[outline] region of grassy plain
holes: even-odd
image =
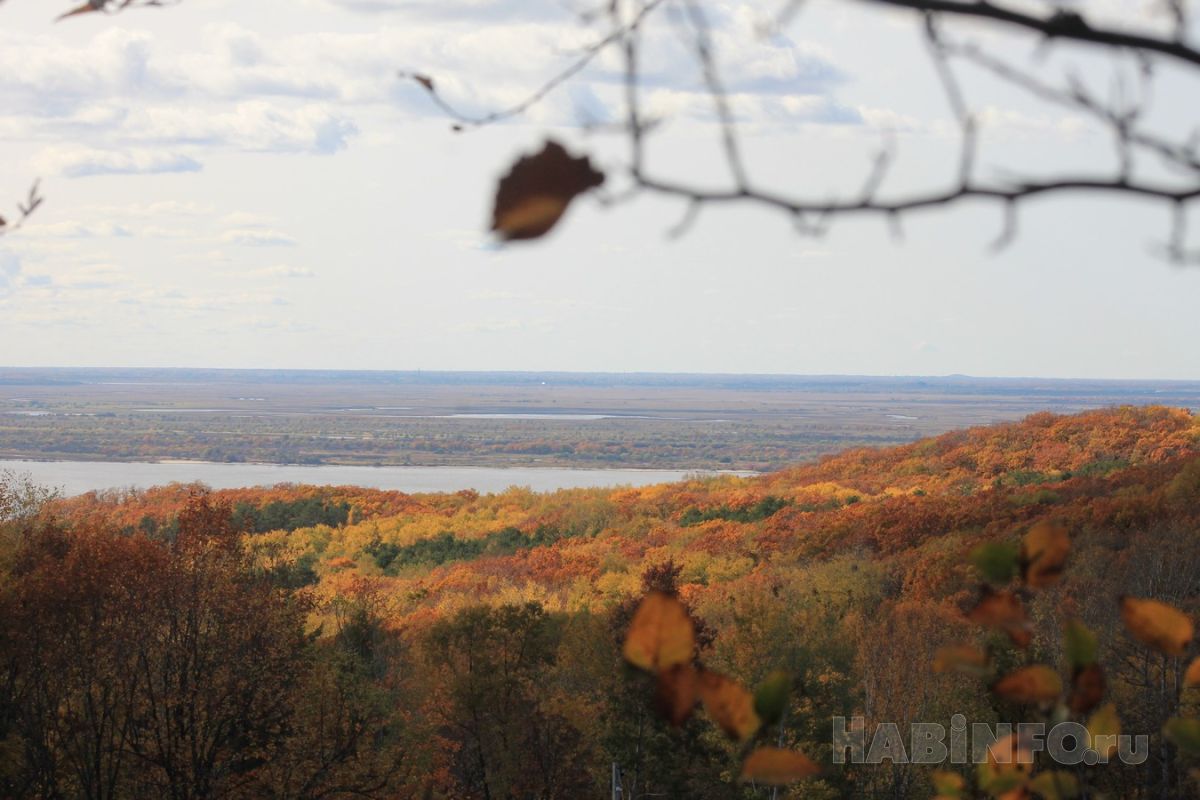
[[[1017,379],[626,374],[362,372],[158,369],[48,369],[0,368],[0,457],[54,460],[151,460],[168,459],[381,465],[569,466],[770,470],[854,446],[899,444],[954,429],[1018,419],[1041,409],[1064,413],[1116,405],[1157,403],[1200,409],[1200,382],[1144,382]]]

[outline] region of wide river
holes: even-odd
[[[323,485],[351,485],[409,492],[450,492],[471,488],[484,493],[503,491],[512,486],[523,486],[538,491],[583,487],[639,486],[680,480],[698,471],[640,469],[509,468],[440,466],[433,467],[393,466],[288,465],[196,462],[96,462],[0,460],[0,470],[30,475],[36,483],[57,488],[69,496],[102,489],[133,487],[143,488],[175,482],[202,482],[215,489],[271,485],[279,483],[299,483]]]

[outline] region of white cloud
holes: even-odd
[[[168,173],[195,172],[203,168],[199,161],[183,153],[150,149],[139,149],[115,151],[103,150],[87,147],[67,146],[46,148],[34,158],[34,164],[40,172],[75,178],[103,175],[138,175]]]
[[[9,249],[0,247],[0,299],[10,293],[21,273],[21,263],[19,257]]]
[[[316,273],[312,270],[304,267],[299,267],[287,265],[275,265],[251,270],[246,274],[253,277],[272,278],[310,278],[315,277]]]
[[[221,237],[222,243],[254,247],[293,246],[297,243],[295,239],[286,233],[278,230],[259,228],[243,228],[226,231]]]

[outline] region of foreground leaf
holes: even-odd
[[[754,695],[754,710],[764,724],[775,724],[782,718],[790,694],[791,684],[791,677],[788,673],[781,671],[775,671],[762,681],[756,689]]]
[[[1070,549],[1070,535],[1066,528],[1060,524],[1043,521],[1034,525],[1023,539],[1020,557],[1022,578],[1027,585],[1034,588],[1041,588],[1051,585],[1061,577]]]
[[[745,688],[735,681],[723,675],[703,670],[699,676],[699,692],[706,711],[709,715],[728,736],[739,741],[744,741],[754,734],[760,726],[760,721],[754,709],[754,698]]]
[[[1109,758],[1116,752],[1118,743],[1117,739],[1121,731],[1121,724],[1114,704],[1110,703],[1097,710],[1088,720],[1086,726],[1090,739],[1089,748]]]
[[[655,706],[660,715],[676,727],[680,726],[690,718],[698,698],[698,675],[690,664],[677,664],[669,668],[659,672],[655,697]]]
[[[968,619],[974,623],[1003,630],[1017,647],[1026,648],[1031,640],[1031,626],[1023,605],[1015,595],[1009,592],[996,592],[985,590],[977,604],[968,614]]]
[[[1200,656],[1192,661],[1185,673],[1183,684],[1185,688],[1195,688],[1200,687]]]
[[[999,696],[1020,703],[1035,704],[1048,704],[1054,702],[1062,693],[1062,681],[1057,671],[1043,665],[1034,665],[1019,669],[1003,677],[993,685],[993,691]]]
[[[1029,742],[1022,740],[1018,734],[1014,733],[995,742],[988,747],[986,761],[980,764],[977,771],[977,779],[980,789],[996,797],[1024,797],[1024,788],[1032,771],[1034,758]]]
[[[694,625],[686,609],[678,599],[661,592],[650,592],[642,601],[634,615],[629,627],[623,649],[624,656],[630,663],[647,671],[656,672],[676,665],[690,662],[695,648]]]
[[[963,777],[958,773],[942,770],[935,770],[931,777],[936,795],[935,800],[957,800],[964,797],[966,783]]]
[[[798,751],[794,750],[770,747],[763,747],[752,752],[743,763],[739,779],[743,782],[752,782],[772,786],[782,786],[817,774],[821,771],[818,765]]]
[[[1144,644],[1167,655],[1183,656],[1195,633],[1193,623],[1187,615],[1170,605],[1155,600],[1124,597],[1120,599],[1122,619],[1132,636]]]
[[[1008,542],[987,542],[975,548],[970,555],[970,561],[980,572],[987,581],[998,584],[1007,583],[1017,574],[1019,549],[1013,544]]]
[[[1093,632],[1077,620],[1070,620],[1065,627],[1064,640],[1067,659],[1071,667],[1076,669],[1095,664],[1097,660],[1098,643],[1097,638]]]
[[[1031,789],[1046,800],[1070,800],[1079,797],[1080,791],[1079,783],[1075,776],[1068,772],[1060,770],[1039,773],[1028,785]]]
[[[492,230],[505,240],[537,239],[553,228],[574,198],[604,182],[604,174],[594,169],[587,157],[573,157],[557,142],[548,139],[540,153],[520,158],[498,184],[493,211]]]
[[[1075,669],[1072,674],[1072,691],[1068,702],[1068,706],[1072,712],[1079,714],[1086,713],[1100,703],[1106,691],[1106,681],[1102,668],[1097,664],[1091,664],[1085,667]]]
[[[1163,730],[1165,736],[1184,754],[1188,756],[1200,756],[1200,719],[1172,718],[1166,723]]]

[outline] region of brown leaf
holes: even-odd
[[[1006,699],[1021,703],[1050,704],[1059,698],[1063,688],[1061,678],[1055,670],[1043,665],[1034,665],[1016,670],[997,681],[992,688],[993,692]]]
[[[1020,560],[1022,578],[1029,587],[1040,588],[1051,585],[1060,578],[1070,549],[1070,536],[1066,528],[1059,524],[1043,521],[1034,525],[1023,539]]]
[[[749,754],[743,763],[739,781],[772,786],[782,786],[818,774],[821,768],[814,762],[798,751],[772,747],[761,747]]]
[[[699,676],[699,693],[708,714],[731,738],[743,741],[749,738],[760,727],[760,721],[754,709],[753,695],[736,681],[717,673],[702,671]]]
[[[91,0],[73,9],[58,16],[56,21],[83,14],[95,12],[102,10],[105,4],[102,0]]]
[[[978,603],[968,614],[968,619],[974,623],[1003,630],[1017,647],[1024,648],[1029,644],[1031,637],[1031,626],[1023,605],[1016,596],[1008,592],[994,592],[989,589],[985,589]]]
[[[1071,695],[1068,701],[1068,706],[1072,712],[1079,714],[1087,713],[1097,706],[1103,698],[1106,690],[1106,681],[1102,668],[1097,664],[1091,664],[1084,667],[1079,667],[1073,670]]]
[[[1154,600],[1123,597],[1120,601],[1122,619],[1130,633],[1143,644],[1168,655],[1182,656],[1193,639],[1194,627],[1190,618],[1182,612],[1170,605]]]
[[[659,714],[677,727],[682,725],[691,716],[698,698],[698,674],[689,664],[677,664],[659,673],[655,698],[655,707]]]
[[[624,656],[631,664],[651,672],[657,672],[678,664],[690,663],[695,647],[694,625],[685,607],[677,598],[660,592],[650,592],[641,602],[631,621],[623,649]]]
[[[537,239],[552,229],[576,196],[602,184],[606,176],[594,168],[587,157],[572,157],[559,143],[550,140],[537,155],[521,157],[499,183],[495,199],[491,228],[504,240]]]

